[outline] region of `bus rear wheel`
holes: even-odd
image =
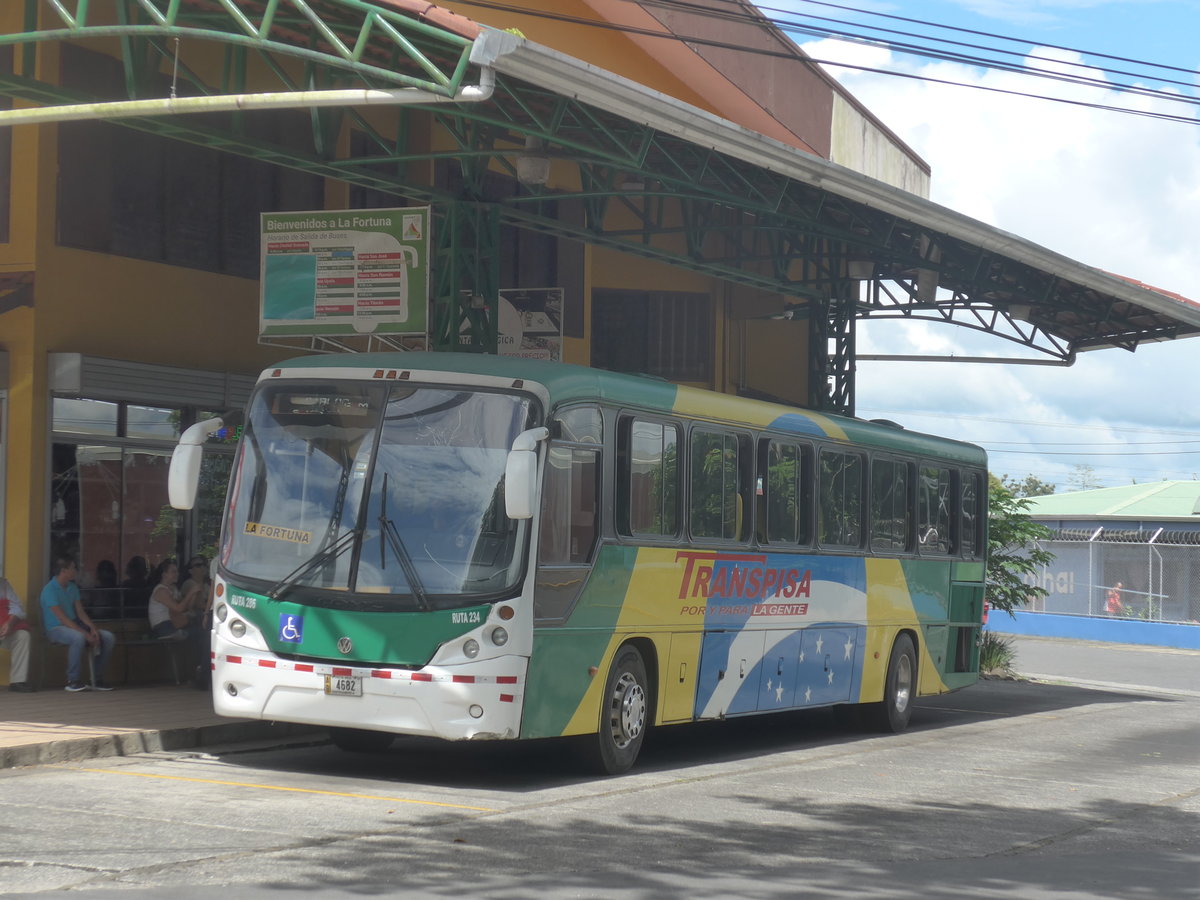
[[[605,684],[598,732],[589,753],[591,767],[602,774],[616,775],[628,771],[636,761],[651,720],[650,695],[644,661],[638,649],[631,645],[625,645],[618,650]]]
[[[374,753],[386,751],[393,742],[395,735],[390,733],[358,729],[338,728],[329,728],[330,737],[335,746],[344,751],[360,753]]]
[[[917,668],[915,647],[911,636],[905,633],[899,635],[893,645],[886,675],[883,702],[865,706],[863,710],[865,724],[874,731],[898,733],[904,731],[908,726],[917,692]]]

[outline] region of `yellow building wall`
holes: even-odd
[[[45,373],[36,350],[36,310],[28,306],[16,306],[0,313],[0,348],[9,353],[7,428],[5,435],[4,546],[4,574],[19,593],[28,612],[42,585],[42,562],[46,517],[43,486],[46,481]],[[20,127],[11,130],[10,218],[8,243],[0,243],[0,271],[6,273],[29,272],[35,269],[38,228],[38,183],[35,164],[41,132],[38,128]],[[23,31],[23,4],[0,4],[0,28],[5,34]],[[16,52],[14,62],[19,73],[23,58]],[[33,294],[36,303],[37,287],[35,280]]]
[[[58,246],[56,238],[57,127],[25,127],[13,130],[12,217],[9,242],[0,246],[0,271],[35,271],[34,305],[0,313],[0,348],[10,353],[10,375],[4,534],[7,575],[27,601],[35,600],[49,570],[47,512],[49,408],[48,353],[66,352],[207,370],[249,374],[300,351],[258,345],[258,281]],[[713,298],[713,383],[701,386],[736,392],[748,368],[802,387],[803,366],[792,359],[753,359],[749,368],[740,357],[751,327],[729,317],[732,309],[744,316],[741,288],[692,271],[592,244],[584,247],[584,337],[564,339],[564,359],[585,365],[591,362],[591,287],[700,292]],[[477,21],[501,28],[518,28],[527,38],[590,62],[701,108],[707,108],[702,94],[616,30],[593,28],[451,2],[444,5]],[[445,135],[430,134],[429,118],[404,110],[418,146],[451,146]],[[58,81],[58,44],[43,43],[37,55],[40,81]],[[540,0],[539,9],[594,19],[593,10],[578,0]],[[205,74],[221,64],[221,49],[189,49],[188,65]],[[24,30],[23,4],[0,4],[0,26],[7,34]],[[346,206],[347,185],[327,181],[326,200],[331,209]],[[363,113],[388,133],[391,113],[372,109]],[[413,163],[413,180],[429,181],[432,165]],[[552,187],[565,187],[566,166],[552,174]],[[765,298],[762,309],[783,308],[779,298]],[[113,50],[113,43],[88,42],[90,49]],[[339,143],[345,151],[349,133],[343,132]]]

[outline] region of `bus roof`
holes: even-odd
[[[943,458],[986,467],[986,452],[977,445],[907,430],[897,425],[826,414],[796,407],[683,386],[649,376],[626,374],[571,364],[484,354],[417,351],[314,355],[285,360],[270,369],[379,369],[458,373],[533,381],[547,388],[553,405],[574,401],[598,401],[696,419],[733,424]]]

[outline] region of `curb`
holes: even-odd
[[[131,756],[150,752],[171,751],[263,740],[281,740],[293,737],[320,734],[323,730],[311,726],[255,721],[244,721],[205,726],[126,732],[5,747],[0,747],[0,769],[78,761],[96,758]]]

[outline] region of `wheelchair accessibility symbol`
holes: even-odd
[[[303,639],[303,617],[286,614],[281,614],[279,620],[279,640],[286,642],[297,643],[301,643]]]

